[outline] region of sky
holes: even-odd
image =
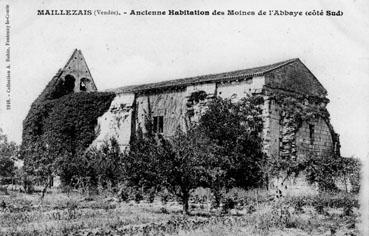
[[[135,84],[160,81],[212,73],[223,72],[265,65],[293,58],[299,58],[319,80],[327,90],[330,101],[328,108],[334,128],[340,134],[342,155],[363,158],[368,155],[369,127],[368,121],[369,93],[368,71],[369,67],[369,19],[367,15],[369,4],[364,0],[318,1],[289,1],[222,1],[198,0],[176,1],[164,0],[140,1],[90,1],[86,0],[40,1],[0,0],[1,21],[0,26],[0,59],[1,86],[0,91],[0,126],[11,140],[21,143],[22,123],[33,101],[41,92],[59,68],[63,67],[75,48],[81,49],[87,62],[96,85],[99,90]],[[121,12],[135,10],[206,10],[213,11],[242,10],[246,11],[273,10],[303,11],[322,10],[343,11],[343,16],[228,16],[135,16],[129,15],[111,16],[39,16],[36,11],[42,9],[117,10]],[[6,3],[10,8],[11,102],[11,110],[5,109],[6,88],[5,65],[5,26],[4,19]]]

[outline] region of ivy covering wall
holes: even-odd
[[[104,114],[108,109],[115,95],[113,93],[97,92],[91,92],[87,93],[83,92],[77,93],[73,93],[73,88],[62,80],[54,77],[39,96],[32,104],[28,114],[23,123],[23,130],[21,150],[21,154],[25,162],[25,167],[28,172],[42,176],[46,176],[57,171],[59,165],[61,160],[67,160],[71,158],[75,158],[86,150],[96,137],[95,128],[97,124],[97,118]]]

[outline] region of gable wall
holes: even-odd
[[[74,93],[75,92],[80,92],[80,82],[82,78],[85,78],[90,80],[91,82],[86,85],[87,89],[86,91],[95,91],[97,90],[90,73],[86,63],[81,53],[77,51],[72,56],[69,62],[65,67],[61,76],[61,77],[64,81],[65,76],[70,75],[72,75],[75,79]]]
[[[313,75],[300,61],[296,61],[289,64],[265,74],[265,82],[268,87],[281,89],[296,92],[301,94],[312,95],[320,97],[323,97],[327,95],[327,92],[317,79]]]

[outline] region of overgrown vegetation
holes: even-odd
[[[24,160],[26,172],[31,175],[39,176],[43,182],[47,185],[52,174],[60,174],[67,185],[72,183],[70,171],[80,163],[80,158],[86,149],[96,137],[95,129],[97,122],[97,118],[103,114],[108,109],[115,94],[94,92],[88,93],[73,93],[74,81],[63,80],[54,77],[41,94],[34,102],[26,118],[23,123],[23,130],[21,150],[20,154]]]
[[[276,157],[270,157],[266,158],[267,162],[265,166],[273,166],[269,171],[272,173],[284,173],[286,177],[293,176],[297,176],[304,173],[309,183],[317,183],[321,191],[334,191],[338,190],[336,183],[338,179],[345,183],[346,191],[348,183],[353,186],[353,191],[357,192],[359,187],[358,184],[360,176],[360,163],[358,159],[341,157],[340,152],[340,146],[339,137],[330,123],[330,118],[329,113],[326,108],[326,101],[320,98],[303,96],[298,94],[284,92],[272,90],[269,99],[275,101],[279,108],[280,122],[283,132],[283,142],[280,148],[280,156]],[[328,128],[332,141],[332,148],[325,151],[322,155],[318,156],[316,152],[311,152],[301,157],[297,157],[296,139],[296,134],[304,122],[308,123],[312,122],[322,120]]]
[[[175,135],[167,139],[161,136],[149,136],[150,132],[145,135],[140,132],[132,144],[130,152],[124,156],[123,163],[125,167],[124,179],[128,180],[130,185],[145,189],[166,189],[177,197],[183,204],[183,209],[187,214],[189,210],[188,204],[191,191],[198,187],[209,187],[216,197],[216,206],[220,206],[221,190],[235,186],[246,188],[262,186],[262,175],[259,163],[263,157],[261,149],[261,139],[262,121],[260,103],[260,98],[251,97],[236,103],[219,98],[213,101],[199,123],[193,126],[185,132],[178,129]]]
[[[359,214],[357,207],[357,199],[354,195],[344,194],[323,194],[315,196],[293,196],[271,201],[271,196],[267,191],[258,189],[250,190],[232,189],[227,196],[227,200],[232,197],[231,209],[226,209],[228,213],[224,214],[220,211],[215,212],[207,208],[208,201],[191,201],[193,215],[185,216],[179,213],[179,206],[174,201],[164,205],[157,200],[151,203],[145,201],[138,204],[132,201],[128,202],[121,202],[111,196],[105,197],[98,195],[88,198],[84,195],[74,192],[68,195],[54,190],[46,196],[41,207],[37,195],[28,195],[12,192],[7,196],[2,198],[3,203],[0,207],[0,234],[9,235],[137,235],[276,235],[330,235],[332,231],[339,235],[358,235]],[[196,199],[203,199],[208,194],[199,192]]]

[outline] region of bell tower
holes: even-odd
[[[69,86],[72,90],[73,87],[73,92],[88,92],[97,91],[97,89],[94,82],[89,69],[81,51],[82,50],[75,49],[72,55],[64,67],[61,71],[59,78],[63,80],[65,85]]]

